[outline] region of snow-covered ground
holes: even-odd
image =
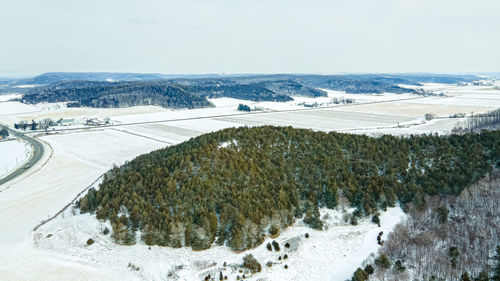
[[[0,97],[0,102],[5,102],[10,100],[17,99],[22,97],[22,94],[1,94]]]
[[[302,280],[306,278],[310,280],[344,280],[350,277],[357,267],[372,253],[376,254],[378,246],[376,238],[379,232],[389,233],[397,223],[404,219],[405,215],[399,207],[389,209],[381,215],[381,228],[365,219],[357,226],[353,226],[343,220],[353,210],[320,210],[325,223],[325,230],[321,231],[313,230],[299,221],[284,231],[276,239],[268,238],[259,247],[240,253],[234,252],[225,246],[214,246],[210,249],[202,251],[193,251],[189,248],[174,249],[169,247],[147,246],[142,243],[132,246],[121,246],[115,244],[109,234],[102,234],[105,227],[111,228],[108,222],[100,222],[89,214],[73,215],[70,208],[58,218],[43,226],[34,233],[36,247],[48,253],[67,256],[71,259],[81,259],[96,267],[105,267],[124,276],[128,274],[136,278],[146,280],[201,280],[209,274],[218,278],[220,271],[232,281],[245,274],[247,280]],[[241,267],[243,257],[247,254],[252,254],[262,265],[262,273],[251,274]],[[276,240],[280,245],[280,252],[266,250],[266,243]],[[89,246],[85,243],[90,237],[96,242]],[[139,268],[136,272],[128,267],[130,263]],[[305,233],[309,233],[309,238],[305,238]],[[272,263],[271,267],[266,266],[268,262]],[[288,241],[290,248],[284,246]],[[288,258],[283,260],[285,253]]]
[[[21,166],[28,160],[31,155],[33,151],[31,146],[25,142],[17,139],[9,139],[11,140],[0,141],[0,178],[8,174],[12,171]]]
[[[11,124],[21,119],[64,118],[110,118],[116,125],[150,121],[159,121],[154,123],[65,132],[40,137],[52,147],[53,155],[47,162],[34,172],[8,184],[9,188],[0,192],[0,276],[0,280],[117,280],[158,279],[179,265],[186,265],[175,273],[188,280],[196,274],[196,281],[206,265],[207,272],[221,266],[222,262],[241,263],[242,254],[234,253],[223,247],[216,247],[206,252],[193,252],[188,249],[175,249],[143,246],[123,247],[112,244],[108,237],[95,236],[97,243],[89,247],[83,246],[89,234],[77,224],[89,225],[91,233],[100,226],[98,221],[89,219],[88,215],[61,218],[49,223],[34,234],[33,227],[56,213],[80,192],[114,164],[118,165],[138,155],[181,142],[204,133],[229,127],[268,125],[287,125],[325,131],[333,130],[352,133],[387,134],[446,133],[460,120],[448,118],[424,121],[422,116],[427,112],[443,117],[456,113],[482,113],[499,107],[500,91],[491,87],[426,84],[425,89],[445,93],[445,97],[423,97],[401,100],[406,95],[355,95],[356,104],[292,112],[272,112],[277,110],[303,108],[298,102],[312,103],[336,97],[352,98],[347,93],[328,91],[329,97],[316,99],[297,97],[295,101],[284,103],[258,103],[224,98],[211,100],[217,107],[191,110],[173,110],[152,106],[109,109],[87,108],[67,108],[62,104],[27,105],[16,102],[0,102],[0,123]],[[380,229],[367,221],[356,227],[342,224],[330,227],[327,231],[317,232],[298,224],[275,239],[280,242],[302,235],[306,231],[312,235],[310,239],[301,239],[297,251],[290,253],[286,271],[281,263],[268,268],[264,265],[268,260],[276,261],[278,253],[270,253],[262,246],[251,251],[264,266],[263,272],[251,278],[256,279],[266,276],[271,280],[321,279],[342,280],[351,276],[353,271],[370,253],[376,250],[376,234]],[[399,218],[400,210],[391,209],[382,218],[384,237]],[[239,103],[270,109],[264,113],[246,114],[235,109]],[[127,268],[128,261],[140,267],[140,271],[132,271]],[[211,267],[202,260],[216,260],[218,265]],[[330,223],[334,224],[337,213],[332,213]],[[69,238],[66,242],[59,238],[65,235]],[[178,120],[199,117],[203,119]],[[52,237],[46,238],[50,230]],[[369,101],[383,101],[375,104]],[[115,258],[112,253],[119,253]]]

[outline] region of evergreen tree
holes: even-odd
[[[359,268],[358,268],[353,275],[353,278],[352,276],[351,281],[364,281],[368,280],[368,275],[363,269]]]

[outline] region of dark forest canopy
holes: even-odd
[[[211,104],[206,98],[190,93],[183,88],[176,85],[159,81],[153,82],[111,82],[89,81],[72,81],[68,82],[60,82],[47,86],[34,88],[21,98],[23,102],[33,104],[43,102],[68,102],[68,107],[99,107],[103,108],[122,107],[141,105],[156,105],[164,107],[181,108],[195,108],[211,106]]]
[[[251,248],[261,243],[264,235],[271,226],[284,228],[300,217],[313,228],[321,229],[322,225],[319,214],[319,207],[335,208],[339,196],[345,196],[356,210],[355,215],[371,214],[399,202],[403,208],[408,204],[419,206],[424,204],[425,194],[459,194],[463,189],[487,173],[500,159],[500,131],[444,136],[414,136],[407,138],[388,136],[373,138],[361,135],[317,132],[287,127],[264,126],[251,128],[232,128],[200,136],[183,143],[140,156],[121,167],[117,167],[108,172],[98,190],[92,189],[77,203],[82,212],[95,212],[98,219],[109,219],[113,227],[115,240],[119,243],[134,244],[136,230],[141,230],[141,239],[150,245],[190,246],[194,249],[207,249],[215,242],[239,250]]]

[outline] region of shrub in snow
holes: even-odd
[[[93,239],[89,238],[86,243],[88,244],[86,245],[90,245],[89,246],[93,244],[95,241]]]
[[[306,233],[305,236],[305,238],[309,238],[309,233]]]
[[[379,215],[375,215],[373,216],[371,221],[376,224],[380,227],[380,220],[378,216]]]
[[[285,244],[285,248],[290,248],[290,245],[287,241]]]
[[[132,270],[137,271],[141,270],[139,269],[141,268],[129,262],[128,267],[129,268]]]
[[[365,266],[364,271],[369,275],[370,275],[374,273],[374,269],[372,265],[370,264],[369,264]]]
[[[288,269],[288,265],[285,264],[284,267],[286,269]]]
[[[283,257],[283,259],[288,259],[288,255],[286,253]]]
[[[272,245],[276,251],[280,251],[280,248],[279,243],[274,240],[272,241]]]
[[[243,259],[243,267],[247,268],[248,269],[253,273],[260,272],[262,267],[261,268],[261,264],[256,260],[252,254],[247,254]]]
[[[272,247],[271,243],[268,242],[266,246],[269,251],[272,251]]]
[[[110,231],[108,227],[105,227],[102,233],[105,235],[109,234]]]

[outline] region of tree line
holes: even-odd
[[[495,129],[500,129],[500,108],[486,113],[472,115],[467,117],[465,121],[457,125],[452,131],[456,133],[471,132],[472,131],[477,132],[486,129],[490,130]]]

